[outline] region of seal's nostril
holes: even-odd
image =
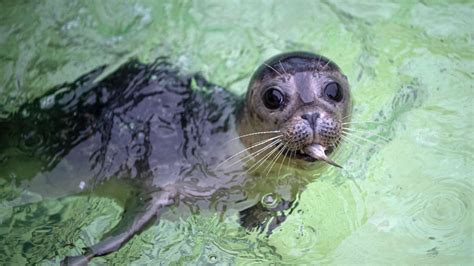
[[[317,112],[313,113],[306,113],[301,115],[301,117],[302,119],[310,121],[311,120],[317,120],[315,119],[319,118],[320,114]]]
[[[301,114],[301,118],[308,121],[310,125],[314,128],[314,127],[316,124],[318,117],[319,119],[320,114],[316,112],[314,113],[306,113],[302,115]]]

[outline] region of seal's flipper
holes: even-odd
[[[77,256],[67,257],[60,263],[63,265],[86,265],[93,257],[103,256],[113,252],[119,249],[131,239],[136,234],[142,232],[154,219],[152,218],[157,218],[161,215],[163,208],[174,203],[176,193],[167,191],[160,191],[153,194],[143,210],[139,213],[133,212],[134,218],[125,216],[122,220],[108,235],[105,239],[90,247],[86,248],[86,252],[82,255]]]

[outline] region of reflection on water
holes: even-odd
[[[472,16],[474,8],[471,3],[392,2],[374,3],[342,3],[330,0],[319,2],[300,0],[285,5],[275,1],[222,2],[204,1],[167,2],[145,1],[100,2],[46,1],[40,3],[3,3],[0,12],[0,118],[5,116],[58,84],[68,83],[103,65],[109,65],[103,73],[81,78],[84,82],[108,76],[135,55],[146,63],[163,54],[187,73],[199,71],[210,81],[242,94],[257,63],[279,52],[293,50],[308,50],[323,54],[336,61],[348,76],[355,101],[354,122],[378,121],[374,123],[353,124],[352,128],[362,139],[353,137],[346,141],[334,159],[344,165],[344,170],[328,169],[300,195],[294,211],[270,237],[240,231],[236,219],[219,219],[198,214],[178,220],[164,220],[135,238],[123,250],[97,261],[104,262],[151,263],[156,260],[186,264],[263,262],[360,264],[364,263],[385,264],[395,261],[405,264],[472,264],[474,247],[472,225],[474,136],[468,133],[473,131],[472,84],[473,75]],[[93,141],[81,148],[86,153],[96,149],[93,173],[106,177],[119,172],[138,176],[135,165],[143,170],[151,167],[138,163],[142,157],[154,152],[145,148],[153,131],[147,125],[147,112],[139,123],[113,113],[101,114],[91,111],[79,121],[70,116],[54,120],[65,129],[58,139],[40,135],[42,130],[55,125],[41,121],[41,110],[59,101],[44,97],[33,109],[15,113],[18,128],[30,133],[20,136],[14,134],[0,144],[10,147],[16,142],[22,149],[0,153],[0,234],[1,260],[20,264],[45,261],[44,254],[50,254],[49,259],[55,261],[72,249],[78,250],[97,242],[108,228],[116,224],[123,209],[113,201],[103,197],[67,197],[56,200],[44,199],[41,195],[20,186],[22,180],[40,180],[33,187],[47,195],[66,194],[81,190],[77,182],[70,186],[72,176],[88,177],[91,170],[77,166],[81,153],[63,159],[65,146],[45,145],[70,139],[80,148],[83,135],[96,134]],[[103,97],[116,97],[107,93],[93,99],[87,97],[87,85],[81,97],[73,97],[72,106],[92,108]],[[114,139],[131,139],[136,143],[122,154],[116,152],[124,147],[101,149],[101,144]],[[162,165],[152,171],[173,174],[176,169],[187,169],[180,174],[208,171],[201,166],[189,169],[184,165]],[[119,130],[109,139],[99,137],[111,129],[111,123],[91,123],[111,118]],[[162,136],[173,136],[173,122],[160,120]],[[57,89],[66,109],[72,95]],[[163,142],[163,149],[177,151],[173,141]],[[33,169],[58,169],[41,176]],[[114,154],[122,156],[122,160],[108,161],[104,158]],[[42,122],[35,126],[22,122],[34,118]],[[83,131],[66,130],[70,121]],[[169,216],[179,216],[180,210],[170,210]],[[193,154],[193,149],[180,149],[188,155]],[[17,169],[15,175],[4,174],[12,169]],[[64,112],[59,108],[56,116],[61,118]],[[31,135],[32,127],[40,131]],[[62,189],[49,189],[55,184]],[[35,153],[39,146],[46,149]]]

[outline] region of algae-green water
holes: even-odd
[[[134,57],[148,63],[158,56],[166,56],[185,73],[200,72],[209,80],[239,94],[244,93],[251,74],[258,65],[270,56],[286,51],[305,50],[325,55],[337,63],[349,78],[354,99],[353,126],[354,135],[344,143],[336,158],[345,169],[329,168],[300,194],[297,206],[285,222],[269,236],[242,229],[235,218],[196,214],[173,220],[162,220],[135,237],[118,252],[93,260],[92,264],[176,265],[229,264],[473,264],[474,244],[473,240],[474,114],[474,3],[470,1],[276,1],[1,1],[0,6],[0,116],[16,111],[21,104],[41,95],[54,86],[68,82],[104,64],[109,65],[111,70]],[[62,258],[96,242],[118,221],[123,210],[108,198],[72,196],[57,198],[48,198],[17,187],[7,172],[0,175],[0,226],[0,263],[8,265],[35,264],[58,264]],[[27,160],[17,163],[29,168]]]

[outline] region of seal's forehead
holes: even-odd
[[[312,77],[311,73],[307,72],[298,72],[300,73],[295,73],[293,77],[297,91],[303,103],[306,104],[313,102],[316,97],[315,87],[314,89],[313,86]]]
[[[339,67],[334,62],[323,56],[306,52],[297,52],[284,53],[273,57],[263,63],[254,73],[250,81],[251,85],[255,80],[263,80],[268,77],[272,78],[284,74],[293,74],[298,72],[315,71],[339,71]]]

